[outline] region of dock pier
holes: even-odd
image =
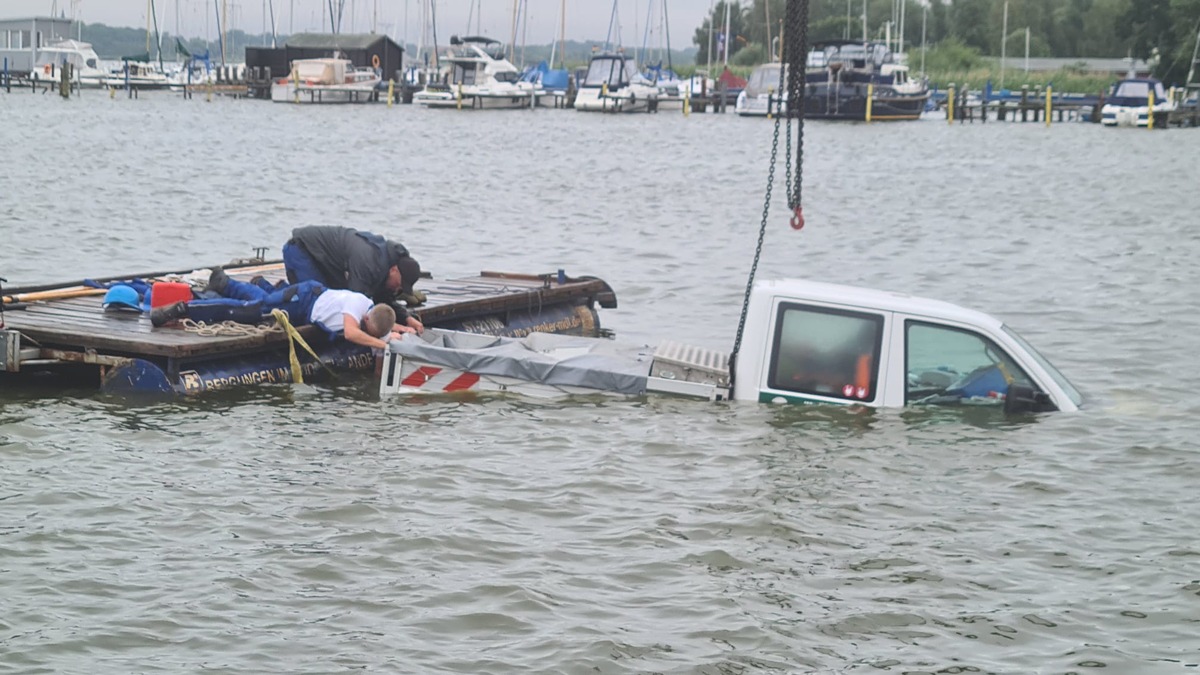
[[[182,279],[191,286],[206,269],[138,274],[97,280],[24,287],[4,287],[0,299],[0,382],[6,387],[62,385],[95,387],[106,393],[192,394],[249,384],[286,383],[299,376],[323,375],[327,367],[341,372],[373,370],[376,361],[370,349],[342,340],[334,340],[313,325],[297,329],[320,359],[302,355],[299,374],[289,363],[289,336],[277,327],[229,326],[230,330],[192,330],[178,326],[152,327],[148,311],[107,310],[101,306],[108,285],[136,279],[149,283]],[[499,336],[524,336],[533,331],[592,336],[602,335],[596,307],[616,307],[616,296],[606,282],[592,277],[571,278],[560,272],[545,274],[507,274],[487,271],[473,277],[421,281],[426,303],[411,310],[425,325]],[[272,284],[284,278],[283,263],[254,258],[225,266],[230,277],[245,281],[259,275]]]

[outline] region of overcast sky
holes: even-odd
[[[323,16],[328,26],[327,0],[154,0],[160,31],[175,32],[178,20],[178,33],[188,37],[213,37],[216,33],[216,5],[226,4],[230,27],[258,35],[270,24],[263,19],[273,6],[278,33],[321,31]],[[662,3],[666,1],[671,48],[686,48],[709,9],[713,0],[617,0],[621,43],[634,48],[643,44],[648,13],[653,32],[646,42],[653,47],[662,47]],[[0,17],[47,16],[55,6],[69,17],[76,6],[83,22],[145,28],[148,0],[0,0]],[[422,8],[430,0],[346,0],[341,32],[371,32],[372,26],[400,40],[416,43],[422,26]],[[466,34],[471,14],[470,33],[476,33],[477,18],[480,33],[508,43],[512,30],[513,0],[436,0],[438,40],[444,44],[450,34]],[[613,0],[566,0],[566,33],[567,39],[603,41],[608,34]],[[545,44],[557,37],[562,0],[523,0],[528,9],[526,42]]]

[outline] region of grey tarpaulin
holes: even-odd
[[[429,329],[424,336],[409,334],[388,344],[390,351],[419,362],[478,374],[507,377],[550,385],[573,386],[634,395],[645,393],[647,378],[652,364],[653,350],[647,347],[621,345],[605,339],[542,333],[533,333],[523,338],[498,337]]]

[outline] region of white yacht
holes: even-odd
[[[38,49],[38,56],[29,75],[35,82],[46,83],[58,83],[63,63],[72,65],[72,81],[84,88],[99,88],[104,86],[104,81],[110,74],[100,68],[100,59],[91,44],[75,40],[66,40]]]
[[[376,88],[382,80],[380,74],[373,68],[356,67],[349,59],[338,57],[299,59],[293,61],[290,76],[278,79],[271,85],[271,100],[275,102],[296,103],[339,103],[368,102],[375,98]]]
[[[652,100],[656,109],[660,93],[659,88],[639,74],[633,61],[620,52],[602,52],[593,54],[583,81],[579,83],[575,101],[575,109],[581,111],[620,112],[646,112],[650,110]]]
[[[516,109],[533,107],[538,95],[538,88],[534,83],[521,81],[521,72],[503,56],[500,43],[485,37],[463,37],[451,36],[452,51],[443,60],[444,75],[441,81],[431,82],[413,96],[413,102],[432,108],[475,109]]]

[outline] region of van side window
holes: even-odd
[[[883,315],[846,311],[784,303],[780,307],[775,333],[767,385],[772,389],[858,401],[874,400],[880,357]]]
[[[949,403],[1002,404],[1007,394],[1009,385],[1014,383],[1032,385],[1030,379],[1014,360],[990,339],[970,331],[957,328],[907,320],[905,345],[907,377],[905,403]]]

